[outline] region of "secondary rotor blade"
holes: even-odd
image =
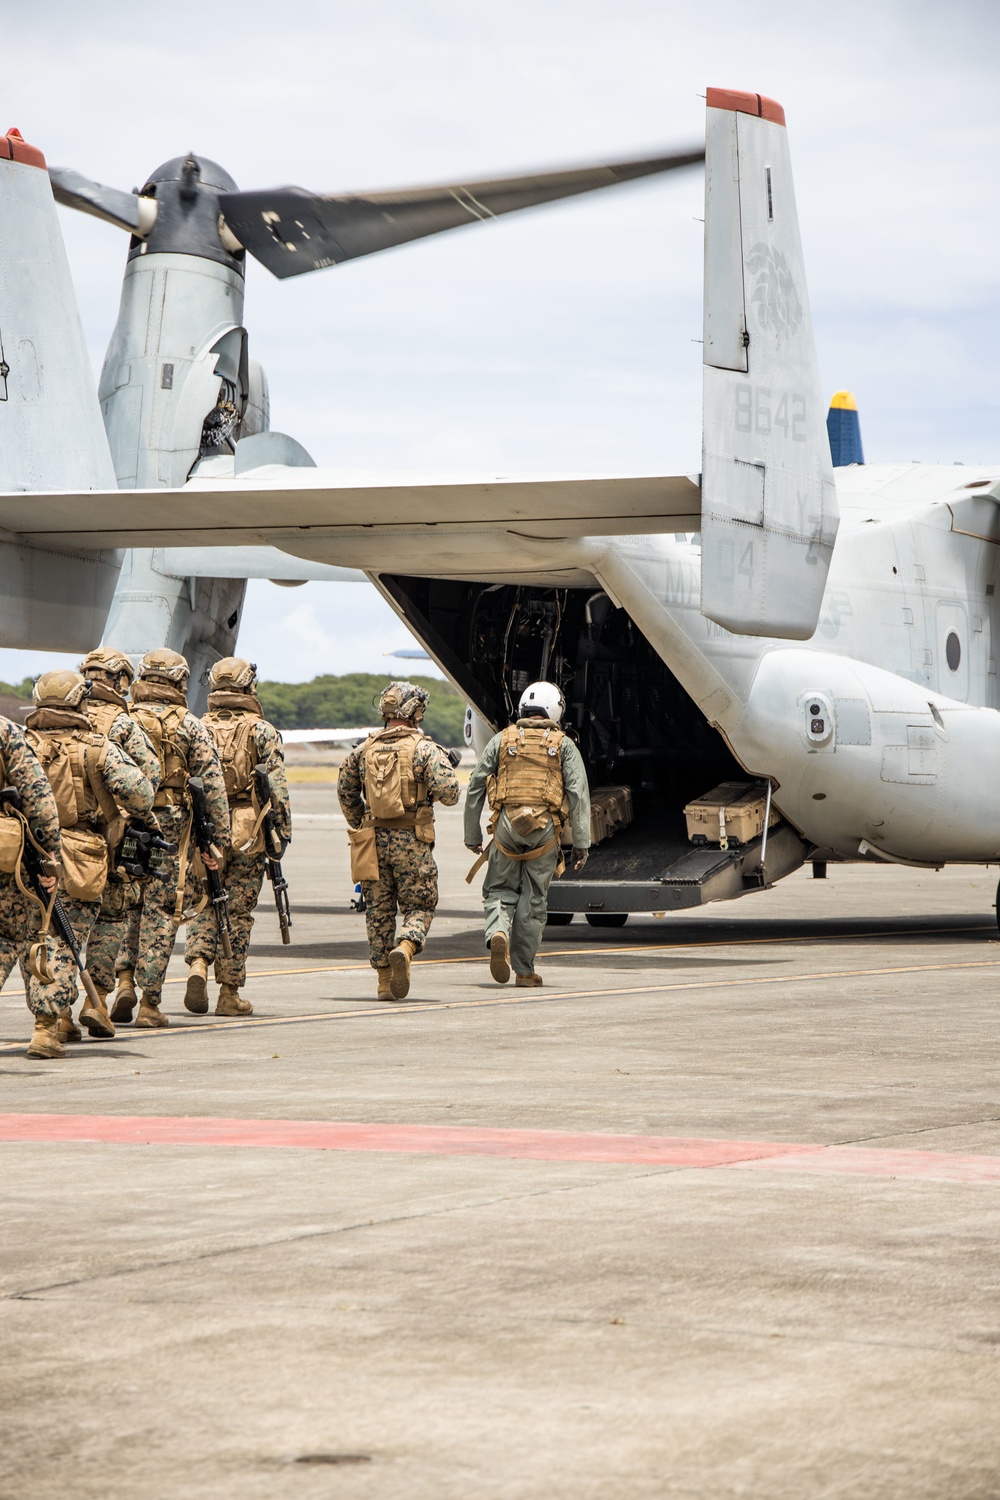
[[[140,208],[143,201],[136,194],[106,186],[88,178],[74,169],[55,167],[48,167],[54,197],[58,203],[85,212],[133,233],[139,233],[145,216]]]
[[[222,194],[219,202],[227,226],[240,242],[277,277],[284,278],[333,265],[463,225],[635,179],[697,164],[705,160],[703,148],[665,156],[500,179],[354,195],[317,195],[296,187]]]

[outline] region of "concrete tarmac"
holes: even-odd
[[[63,1063],[25,1060],[29,1022],[15,975],[0,1001],[2,1264],[0,1268],[0,1495],[5,1500],[258,1500],[616,1500],[703,1497],[977,1500],[1000,1496],[1000,1056],[995,871],[832,867],[825,882],[803,871],[768,894],[621,929],[551,928],[538,966],[546,986],[533,992],[491,982],[457,811],[439,813],[442,904],[406,1004],[377,1003],[332,786],[294,789],[293,945],[282,948],[272,911],[263,903],[251,955],[248,1022],[187,1015],[179,947],[164,996],[171,1029],[78,1044]]]

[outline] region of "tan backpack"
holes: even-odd
[[[253,856],[264,852],[263,816],[254,787],[254,770],[258,760],[253,731],[255,724],[261,722],[259,716],[222,709],[205,713],[202,722],[215,743],[222,768],[230,810],[232,848],[242,854]]]
[[[364,794],[367,812],[375,827],[412,829],[423,842],[433,842],[433,812],[427,801],[426,780],[414,767],[415,748],[426,737],[421,729],[397,727],[380,731],[369,738],[363,751],[365,773]]]
[[[57,804],[62,851],[62,884],[68,898],[87,902],[100,901],[107,880],[109,847],[117,845],[125,822],[113,797],[106,787],[101,774],[108,755],[108,741],[106,735],[68,728],[47,730],[28,728],[26,736],[44,770]]]
[[[162,776],[153,803],[154,810],[170,806],[189,807],[188,784],[190,774],[186,757],[177,737],[182,723],[188,711],[185,706],[170,705],[162,715],[146,704],[132,704],[129,708],[130,714],[145,732],[157,755]]]

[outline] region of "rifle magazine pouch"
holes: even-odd
[[[105,838],[90,828],[79,826],[71,828],[62,828],[61,833],[62,855],[62,888],[70,899],[91,902],[101,900],[108,874],[108,846]]]
[[[231,828],[231,842],[233,851],[249,857],[255,856],[264,852],[264,839],[262,823],[254,806],[249,803],[237,803],[230,806]]]
[[[20,864],[24,841],[24,824],[21,817],[6,815],[0,818],[0,873],[13,874]]]
[[[378,881],[379,871],[374,826],[366,825],[356,829],[348,828],[348,834],[350,847],[351,877],[354,882]]]

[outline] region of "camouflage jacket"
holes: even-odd
[[[424,737],[415,745],[413,763],[415,774],[421,775],[426,787],[427,801],[453,807],[459,800],[460,790],[456,774],[445,750],[429,737]],[[339,773],[337,787],[339,803],[349,826],[355,828],[360,826],[364,815],[365,751],[368,741],[355,747],[344,760]]]
[[[0,716],[0,752],[5,770],[3,785],[13,787],[21,794],[22,810],[40,845],[57,858],[61,852],[58,813],[55,799],[41,765],[21,729],[10,720]],[[0,880],[14,877],[0,875]]]

